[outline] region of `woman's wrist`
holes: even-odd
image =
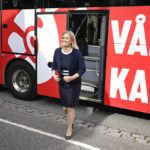
[[[54,70],[52,70],[52,72],[53,78],[56,74],[56,71]]]
[[[79,74],[77,73],[73,75],[72,76],[72,80],[74,80],[79,77]]]

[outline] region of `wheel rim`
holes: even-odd
[[[30,86],[30,79],[28,74],[23,70],[17,70],[13,73],[12,77],[12,81],[13,87],[19,92],[23,92],[21,93],[28,91],[28,90]]]

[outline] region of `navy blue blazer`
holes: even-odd
[[[80,76],[84,74],[86,70],[84,59],[80,51],[81,50],[73,49],[72,53],[70,54],[69,61],[69,74],[70,76],[76,74],[74,73],[78,73]],[[61,53],[62,48],[57,48],[55,51],[53,59],[52,70],[57,70],[59,75],[60,75],[61,71],[61,65],[62,51]]]

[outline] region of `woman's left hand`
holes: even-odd
[[[64,76],[64,78],[63,78],[66,83],[67,81],[67,83],[72,81],[73,80],[72,76]]]

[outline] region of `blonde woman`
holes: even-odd
[[[62,33],[61,47],[55,50],[53,61],[52,69],[52,73],[55,80],[55,81],[59,83],[59,91],[61,100],[61,104],[66,115],[67,115],[67,119],[68,123],[65,139],[68,140],[72,138],[72,129],[75,117],[75,107],[78,106],[79,102],[79,97],[81,86],[81,77],[85,71],[85,65],[83,57],[77,45],[74,33],[71,31],[66,31]],[[59,75],[56,75],[56,71],[57,71]]]

